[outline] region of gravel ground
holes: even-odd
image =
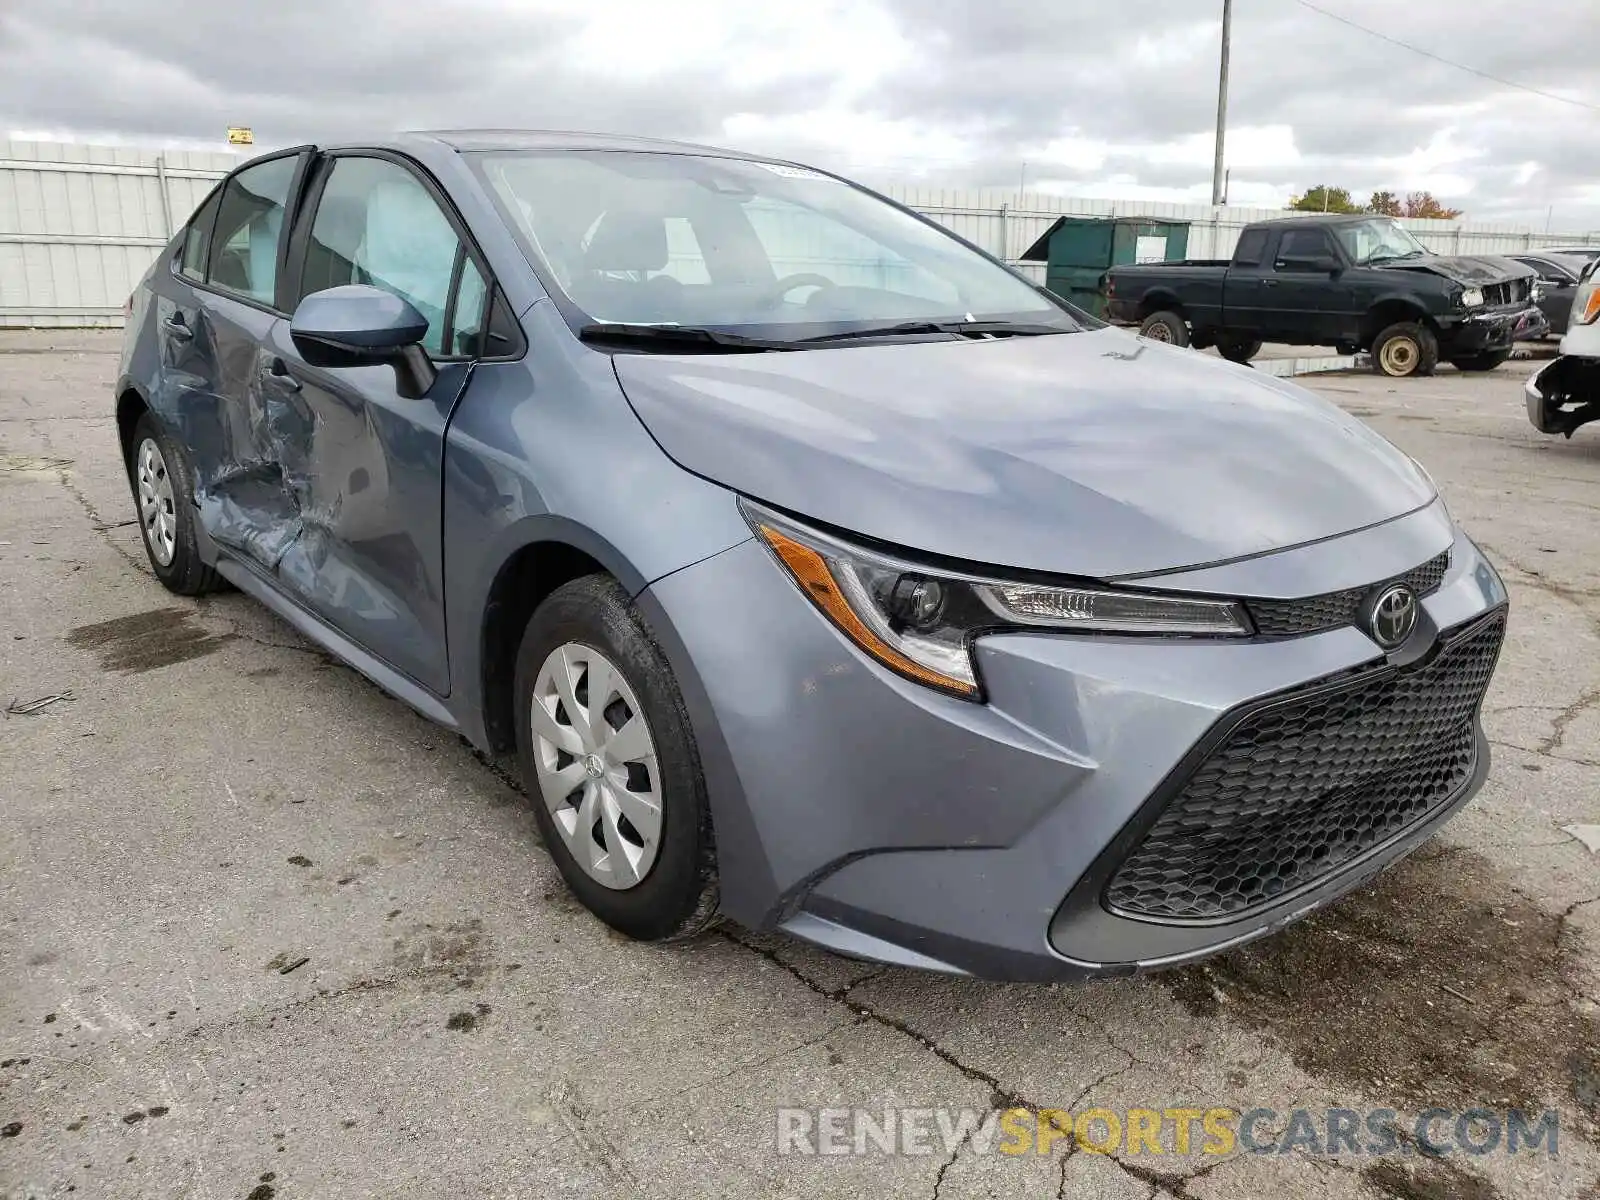
[[[1562,827],[1600,824],[1600,427],[1566,441],[1538,437],[1524,421],[1519,384],[1532,365],[1406,382],[1339,374],[1306,381],[1417,456],[1508,579],[1513,628],[1486,709],[1495,762],[1483,794],[1429,847],[1364,891],[1276,938],[1198,968],[1081,988],[986,985],[855,963],[731,928],[670,950],[622,942],[570,902],[506,773],[332,661],[238,593],[185,602],[159,588],[142,555],[109,418],[116,335],[36,333],[0,339],[0,703],[65,697],[0,725],[0,1196],[215,1197],[1126,1197],[1599,1197],[1600,858]],[[1096,1155],[1063,1138],[1046,1154],[984,1153],[980,1138],[923,1154],[778,1155],[777,1108],[904,1105],[952,1108],[1272,1108],[1281,1133],[1293,1108],[1467,1109],[1479,1105],[1560,1109],[1559,1155],[1357,1155],[1176,1153]]]

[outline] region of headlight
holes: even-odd
[[[1461,306],[1469,308],[1481,306],[1484,302],[1484,296],[1482,290],[1477,288],[1468,288],[1463,291],[1460,298]]]
[[[1545,286],[1543,282],[1537,280],[1531,284],[1530,291],[1530,298],[1532,302],[1537,302],[1543,299],[1545,295]]]
[[[1573,320],[1579,325],[1591,325],[1600,317],[1600,282],[1592,279],[1581,287],[1573,305]]]
[[[980,691],[971,645],[978,633],[1024,628],[1134,635],[1248,637],[1252,631],[1240,603],[1226,600],[1193,599],[1092,587],[1059,586],[961,576],[858,547],[800,525],[747,501],[742,506],[752,528],[811,602],[863,651],[909,679],[973,700]]]

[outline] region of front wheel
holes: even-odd
[[[1398,322],[1382,330],[1374,340],[1371,352],[1374,368],[1383,375],[1396,378],[1414,375],[1431,375],[1438,362],[1438,345],[1436,336],[1427,326],[1419,322]]]
[[[1449,361],[1459,370],[1466,372],[1480,372],[1491,371],[1497,368],[1510,358],[1510,350],[1482,352],[1471,355],[1454,357]]]
[[[516,664],[517,740],[523,775],[543,839],[569,888],[596,916],[622,933],[641,941],[691,937],[715,920],[718,898],[714,840],[706,787],[684,704],[669,664],[618,582],[606,575],[590,575],[558,587],[536,610],[524,634]]]
[[[1169,310],[1163,310],[1150,314],[1143,322],[1140,329],[1140,335],[1148,339],[1186,348],[1190,343],[1190,334],[1186,323],[1179,313]]]

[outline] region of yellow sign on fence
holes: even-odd
[[[227,134],[227,139],[230,145],[253,145],[253,131],[248,127],[228,127]]]

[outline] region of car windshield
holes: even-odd
[[[480,153],[471,157],[534,261],[579,322],[601,325],[686,327],[796,342],[809,336],[865,333],[893,326],[1014,322],[1032,332],[1073,332],[1086,327],[1066,307],[943,231],[843,181],[803,168],[751,160],[672,153],[560,150]]]
[[[1358,265],[1424,255],[1431,253],[1414,236],[1392,219],[1375,219],[1340,226],[1334,231],[1353,262]]]

